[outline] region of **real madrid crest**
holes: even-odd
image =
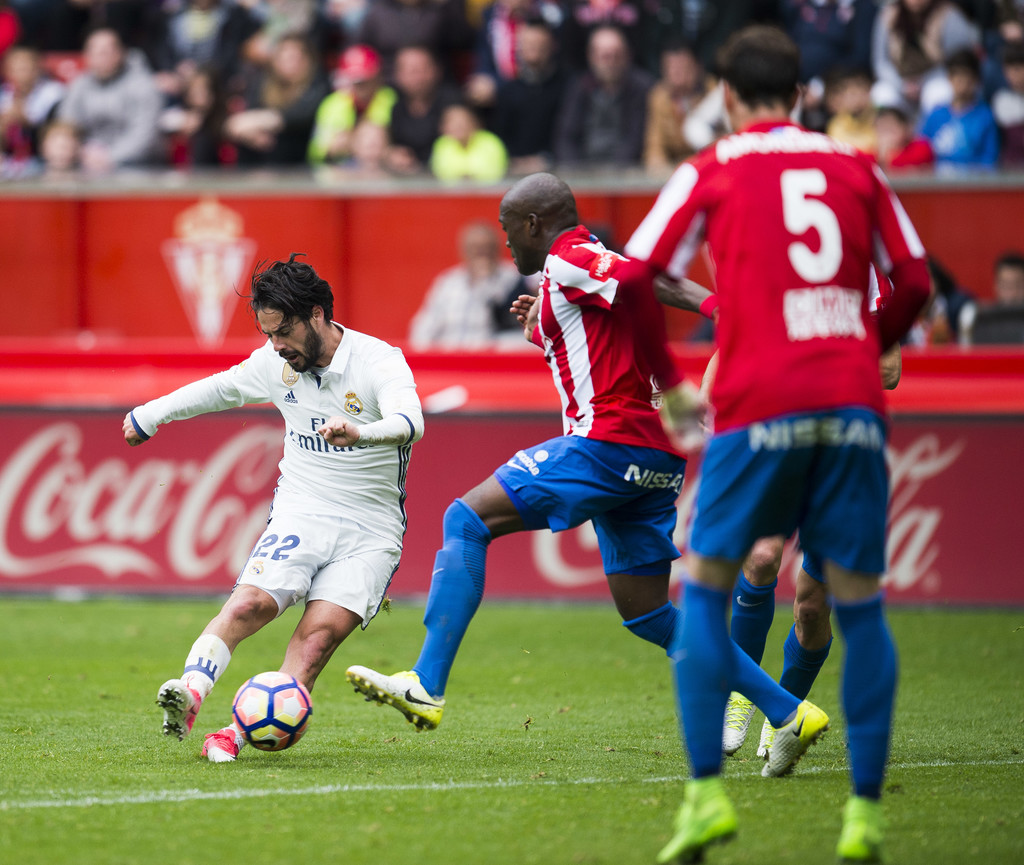
[[[293,387],[298,382],[300,377],[299,373],[294,370],[289,363],[285,362],[282,372],[282,382],[288,387]]]
[[[264,569],[264,562],[261,560],[256,560],[251,563],[248,569],[248,573],[252,576],[258,576],[262,574]]]
[[[359,415],[363,409],[362,403],[354,391],[350,391],[346,394],[344,407],[347,412],[354,415]]]

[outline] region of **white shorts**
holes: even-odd
[[[400,559],[401,549],[392,542],[368,531],[357,523],[343,517],[318,515],[281,507],[279,502],[275,502],[270,521],[249,557],[235,585],[252,585],[269,593],[278,601],[279,613],[300,601],[325,600],[352,611],[362,617],[364,629],[379,609]]]

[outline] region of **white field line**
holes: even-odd
[[[62,798],[34,800],[0,800],[0,811],[52,808],[73,808],[201,801],[206,800],[236,800],[283,796],[310,796],[389,792],[451,792],[467,790],[532,787],[539,788],[552,788],[572,786],[595,786],[642,783],[647,784],[682,783],[688,779],[685,775],[638,779],[614,778],[579,778],[559,780],[529,779],[503,779],[457,782],[427,782],[403,784],[340,784],[295,788],[266,788],[239,790],[205,791],[196,789],[155,791],[126,795],[84,795]],[[1024,765],[1024,759],[957,762],[945,761],[890,764],[888,771],[942,768]],[[799,774],[821,774],[846,773],[845,766],[802,766],[797,770]],[[760,776],[760,762],[751,761],[750,771],[737,771],[738,767],[727,770],[727,776]]]

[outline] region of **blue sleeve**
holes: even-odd
[[[921,127],[921,134],[930,140],[934,140],[935,135],[941,127],[945,120],[944,111],[940,108],[934,108],[925,118]]]
[[[985,122],[983,126],[978,157],[978,162],[984,166],[993,167],[998,165],[1000,145],[999,130],[993,115],[987,108],[984,114]]]

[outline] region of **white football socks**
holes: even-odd
[[[221,638],[212,634],[203,634],[194,643],[187,657],[182,678],[186,685],[199,693],[200,697],[205,699],[230,662],[231,652]]]

